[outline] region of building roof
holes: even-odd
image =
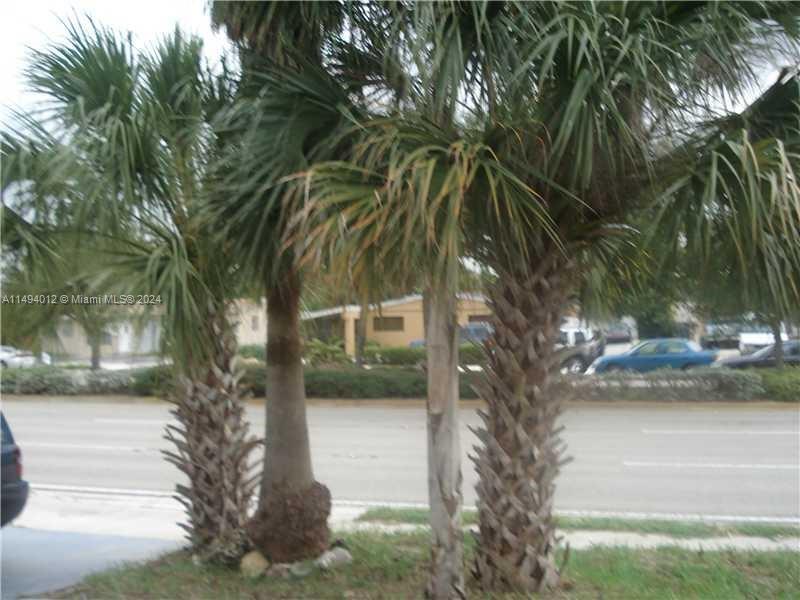
[[[325,317],[339,315],[349,312],[360,314],[360,305],[350,304],[312,311],[306,311],[301,314],[301,320],[312,320]],[[412,294],[397,298],[383,301],[378,305],[372,304],[370,309],[386,308],[405,304],[422,300],[422,294]],[[485,302],[485,298],[483,294],[466,292],[457,294],[458,299],[463,300],[471,300],[481,302]]]

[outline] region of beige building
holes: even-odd
[[[120,358],[155,354],[159,352],[160,344],[160,324],[157,316],[141,322],[126,319],[113,322],[107,326],[102,336],[100,354],[102,358]],[[91,348],[86,334],[82,327],[70,319],[64,318],[59,323],[56,329],[56,337],[48,339],[44,345],[44,350],[52,354],[60,355],[73,360],[87,360],[91,358]]]
[[[411,295],[385,301],[371,307],[367,323],[366,339],[386,347],[408,347],[411,342],[424,339],[422,295]],[[103,359],[115,359],[140,355],[157,354],[160,350],[161,329],[158,314],[143,323],[122,319],[110,325],[103,337],[101,355]],[[347,305],[317,311],[305,312],[302,316],[306,335],[323,339],[338,338],[344,340],[346,352],[351,356],[355,355],[356,325],[362,311],[358,305]],[[231,316],[239,346],[265,344],[267,324],[264,300],[256,301],[242,299],[236,302]],[[91,358],[91,349],[81,326],[65,318],[57,327],[58,339],[50,342],[46,350],[75,360],[85,360]],[[491,312],[481,294],[459,294],[457,316],[459,325],[487,320]]]
[[[422,296],[417,294],[385,301],[371,307],[368,318],[366,330],[366,339],[385,347],[408,347],[411,342],[424,339],[424,328]],[[308,335],[325,339],[333,337],[344,339],[345,350],[350,357],[355,355],[356,323],[361,318],[361,308],[357,305],[347,305],[326,309],[308,312],[302,315]],[[488,319],[490,311],[482,294],[458,294],[457,322],[462,326],[470,322],[484,321]]]
[[[266,318],[266,305],[263,299],[257,302],[250,300],[238,300],[235,304],[231,317],[233,323],[238,345],[240,346],[249,345],[265,345],[266,341],[266,331],[267,327]]]
[[[124,314],[117,320],[109,325],[103,333],[100,354],[103,359],[121,359],[135,356],[152,355],[160,353],[161,333],[160,319],[157,311],[152,316],[142,321]],[[266,339],[266,322],[265,305],[263,301],[240,300],[235,303],[231,316],[237,340],[239,345],[264,344]],[[64,318],[59,323],[56,329],[56,337],[48,340],[45,344],[44,350],[71,360],[87,360],[91,358],[91,349],[85,332],[82,327],[70,319]],[[127,309],[120,308],[121,313]]]

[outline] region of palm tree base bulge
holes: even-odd
[[[288,491],[277,486],[271,490],[265,502],[257,511],[248,525],[248,534],[253,544],[266,558],[275,563],[287,563],[319,556],[329,547],[330,532],[327,521],[331,511],[331,494],[326,486],[315,481],[309,489],[301,491]]]

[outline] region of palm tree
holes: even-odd
[[[339,3],[313,2],[298,4],[283,2],[214,2],[211,7],[213,25],[223,28],[238,47],[243,71],[243,85],[236,108],[228,113],[220,130],[236,140],[236,147],[219,166],[226,196],[215,198],[208,204],[208,222],[223,223],[222,236],[244,274],[259,282],[267,300],[267,418],[264,468],[261,483],[258,510],[249,527],[256,546],[272,561],[287,562],[316,556],[327,548],[329,536],[327,520],[332,506],[329,489],[315,480],[311,458],[306,411],[300,321],[300,307],[303,277],[290,249],[283,247],[288,220],[286,201],[291,187],[284,178],[306,168],[320,150],[318,140],[336,128],[343,118],[333,107],[314,103],[323,84],[322,96],[329,99],[324,82],[312,79],[309,87],[287,85],[280,74],[313,72],[322,59],[323,45],[339,30],[343,16]]]
[[[503,128],[495,127],[495,152],[517,163],[516,172],[528,172],[524,180],[539,193],[557,229],[560,245],[544,237],[538,227],[529,228],[528,254],[521,258],[481,242],[483,231],[476,232],[476,254],[500,274],[490,293],[495,329],[482,396],[490,407],[481,435],[485,443],[477,455],[480,532],[475,574],[486,589],[510,588],[532,591],[555,587],[560,577],[555,555],[557,540],[552,516],[556,478],[565,458],[556,423],[561,409],[559,399],[548,392],[548,373],[566,300],[578,290],[593,266],[592,255],[657,194],[670,199],[672,190],[653,185],[669,162],[663,150],[700,130],[702,122],[716,112],[711,99],[721,93],[737,93],[753,80],[753,66],[772,48],[796,48],[796,43],[785,36],[796,29],[794,9],[785,5],[663,3],[647,4],[534,3],[518,5],[507,13],[509,30],[518,32],[518,41],[508,47],[519,77],[501,78],[496,106],[488,96],[489,111],[509,119]],[[506,57],[494,71],[499,73],[509,62]]]
[[[58,297],[65,294],[70,298],[74,295],[102,295],[105,291],[97,287],[84,266],[89,255],[78,246],[74,235],[67,235],[67,223],[44,222],[40,219],[28,220],[10,205],[19,204],[19,192],[15,193],[15,187],[26,182],[29,175],[17,173],[19,155],[15,149],[5,147],[3,151],[4,169],[2,212],[4,266],[2,276],[4,294]],[[97,371],[100,367],[102,337],[120,316],[111,306],[49,302],[22,304],[7,304],[2,312],[2,327],[4,343],[19,345],[41,352],[46,340],[58,340],[58,325],[64,318],[76,322],[85,333],[91,354],[90,368]]]
[[[487,223],[539,221],[547,229],[547,216],[539,209],[537,195],[496,157],[471,117],[458,115],[464,92],[462,84],[480,61],[483,49],[479,29],[492,19],[497,10],[483,5],[399,5],[359,4],[347,7],[353,29],[334,44],[325,67],[331,83],[360,91],[352,102],[326,100],[356,124],[327,141],[338,161],[312,164],[301,184],[297,211],[302,224],[296,237],[304,241],[306,256],[354,273],[359,278],[380,276],[387,281],[422,280],[425,311],[428,384],[428,483],[433,539],[428,596],[438,598],[461,597],[465,594],[461,521],[461,476],[458,410],[458,334],[455,293],[459,285],[460,260],[465,253],[464,221],[476,196],[486,202],[470,218],[485,219]],[[505,229],[506,244],[513,245],[517,230],[513,225]]]
[[[782,70],[776,82],[742,113],[731,115],[693,145],[701,144],[707,151],[690,153],[697,157],[691,169],[684,172],[674,200],[661,208],[659,237],[685,241],[681,252],[686,258],[683,266],[701,302],[734,316],[751,312],[770,325],[775,340],[776,362],[783,367],[782,322],[790,322],[797,316],[800,303],[800,248],[794,243],[800,230],[800,186],[798,176],[800,165],[800,65]],[[697,210],[700,202],[705,210]]]
[[[155,294],[165,299],[160,311],[167,350],[175,366],[177,384],[173,399],[178,426],[167,426],[166,436],[177,448],[164,454],[184,474],[189,485],[177,485],[178,499],[186,506],[189,522],[187,532],[194,551],[203,559],[228,563],[236,560],[249,545],[245,530],[252,484],[248,476],[248,456],[256,441],[249,437],[237,385],[236,346],[229,315],[230,303],[242,286],[223,247],[215,245],[210,226],[196,217],[201,204],[217,191],[212,166],[226,142],[212,130],[213,119],[232,99],[235,83],[226,71],[215,75],[203,66],[201,42],[176,30],[148,54],[136,53],[129,40],[91,23],[87,27],[76,22],[67,24],[67,41],[35,52],[26,75],[31,86],[48,100],[44,110],[24,118],[21,136],[13,146],[24,149],[34,144],[50,149],[28,171],[37,174],[32,193],[20,196],[30,207],[53,197],[73,222],[72,235],[95,252],[90,267],[97,284],[118,293]],[[33,213],[45,220],[54,214],[52,209]]]
[[[453,264],[452,258],[465,251],[498,274],[489,292],[495,333],[488,346],[488,369],[480,391],[487,404],[477,457],[480,528],[475,574],[484,588],[534,591],[556,586],[559,580],[553,507],[556,477],[566,458],[556,423],[562,406],[547,389],[562,312],[619,237],[631,234],[627,224],[655,199],[673,200],[682,183],[672,175],[694,162],[684,142],[708,131],[707,122],[720,111],[715,98],[738,94],[754,80],[754,66],[776,52],[796,53],[797,10],[788,4],[610,3],[505,3],[472,5],[364,7],[387,18],[382,35],[349,35],[356,42],[330,51],[333,75],[352,86],[348,66],[373,67],[368,80],[377,102],[357,110],[340,97],[337,101],[357,124],[333,144],[344,162],[313,165],[304,192],[311,205],[301,215],[327,211],[340,214],[309,230],[312,238],[345,232],[350,244],[407,249],[405,259],[414,266],[424,264],[419,254],[435,256],[439,265]],[[431,353],[430,367],[448,364],[447,326],[429,334],[440,354]],[[446,366],[431,382],[435,395],[447,396]],[[442,548],[455,548],[458,543],[443,543],[434,517],[434,566]],[[444,588],[458,589],[457,574]],[[443,299],[434,312],[449,313]],[[447,298],[440,288],[430,298]],[[403,266],[402,256],[390,268]]]

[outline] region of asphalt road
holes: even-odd
[[[562,421],[573,462],[566,466],[557,486],[556,509],[570,511],[640,512],[790,518],[800,517],[800,413],[795,405],[719,404],[608,405],[578,404],[568,407]],[[35,487],[53,485],[171,491],[179,473],[161,458],[159,450],[170,446],[161,436],[169,417],[166,404],[36,400],[4,398],[3,410],[23,451],[25,476]],[[378,403],[353,405],[313,404],[308,409],[316,477],[330,487],[335,500],[424,503],[427,499],[424,407],[415,401],[414,406]],[[465,503],[474,504],[476,474],[467,456],[476,440],[466,426],[480,423],[473,407],[462,411],[462,436]],[[254,432],[264,432],[263,406],[254,403],[247,408]]]

